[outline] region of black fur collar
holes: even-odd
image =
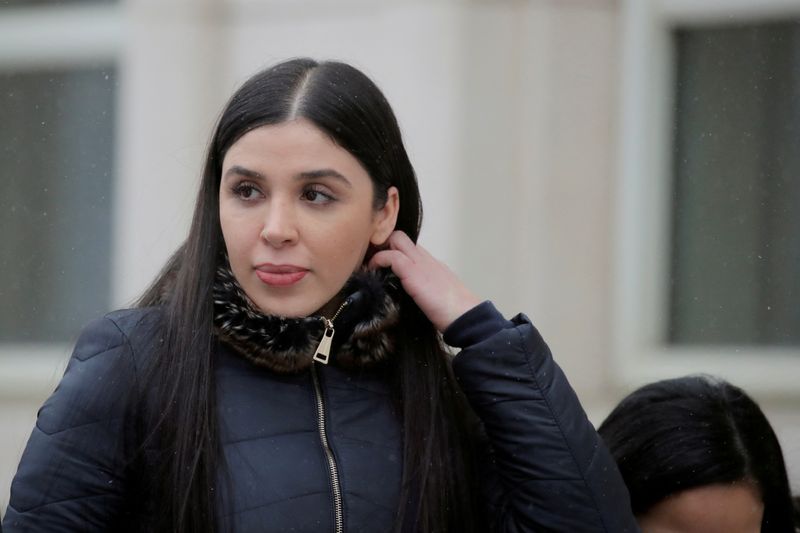
[[[223,261],[217,272],[214,288],[214,325],[217,336],[253,363],[281,373],[293,373],[308,369],[325,330],[323,319],[320,315],[298,318],[263,315],[247,296],[236,281],[226,261]],[[385,361],[394,350],[395,329],[399,321],[399,280],[388,270],[371,271],[364,270],[354,273],[340,293],[348,302],[334,322],[335,331],[331,353],[331,363],[346,368],[371,367]]]

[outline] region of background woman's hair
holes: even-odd
[[[137,304],[142,307],[160,305],[164,311],[163,343],[145,381],[155,389],[154,404],[145,409],[160,414],[144,434],[157,443],[164,457],[149,489],[159,506],[157,530],[184,532],[213,531],[219,518],[214,489],[218,482],[218,469],[225,469],[220,456],[215,405],[212,290],[217,262],[224,247],[219,221],[218,199],[223,157],[232,144],[253,128],[306,118],[359,161],[373,180],[376,209],[384,204],[390,185],[399,188],[400,206],[396,228],[417,239],[423,215],[415,173],[406,153],[394,114],[379,88],[360,71],[344,63],[295,59],[280,64],[254,75],[231,97],[219,120],[210,144],[189,236]],[[473,434],[477,434],[474,416],[457,386],[437,331],[411,299],[405,293],[401,304],[401,331],[415,333],[399,339],[391,371],[397,406],[402,419],[404,440],[403,480],[396,524],[397,531],[479,531],[482,525],[475,499]]]
[[[622,400],[601,425],[598,431],[614,456],[629,490],[634,513],[639,516],[667,497],[684,490],[706,485],[747,480],[756,484],[764,503],[762,531],[794,533],[792,502],[784,460],[778,440],[767,419],[757,404],[741,389],[726,382],[709,376],[697,375],[655,382],[638,389]]]

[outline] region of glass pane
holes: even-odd
[[[4,7],[23,7],[46,6],[62,6],[80,4],[105,4],[116,3],[120,0],[0,0],[0,10]]]
[[[108,309],[110,295],[110,253],[114,120],[115,70],[109,67],[37,72],[0,72],[0,251],[0,291],[3,303],[0,307],[0,341],[70,341],[84,323]]]
[[[687,344],[725,344],[800,345],[800,224],[800,33],[800,20],[746,26],[694,28],[675,32],[675,45],[677,51],[674,171],[670,342]]]

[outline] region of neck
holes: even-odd
[[[336,319],[336,335],[331,353],[333,364],[344,367],[365,367],[377,365],[388,358],[394,350],[396,327],[399,322],[398,300],[401,289],[399,281],[389,270],[356,272],[348,281],[342,291],[311,316],[293,318],[262,314],[252,303],[236,281],[226,261],[218,269],[214,289],[214,315],[215,332],[219,339],[232,347],[243,356],[254,363],[282,373],[298,372],[310,367],[326,325],[319,315],[331,320]],[[341,307],[346,298],[349,305]]]

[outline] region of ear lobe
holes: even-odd
[[[378,210],[374,213],[374,228],[373,233],[370,239],[370,243],[377,246],[384,244],[394,230],[397,220],[399,209],[399,193],[396,187],[392,186],[387,190],[387,199],[383,207]]]

